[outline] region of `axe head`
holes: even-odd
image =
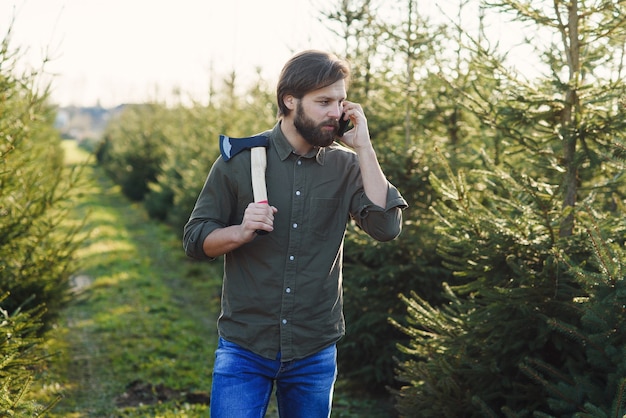
[[[224,161],[227,161],[235,155],[242,151],[242,150],[249,149],[256,147],[269,147],[269,138],[263,135],[259,135],[243,138],[232,138],[225,135],[219,135],[219,141],[220,151]]]

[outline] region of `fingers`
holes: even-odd
[[[271,232],[273,229],[274,215],[277,211],[276,207],[271,206],[266,203],[253,203],[255,202],[249,204],[244,213],[242,224],[243,229],[248,236],[253,237],[257,230]]]
[[[361,117],[365,117],[363,110],[360,104],[348,101],[343,101],[343,111],[345,114],[345,119],[349,118],[353,119]]]
[[[345,114],[345,119],[349,118],[353,121],[354,128],[344,134],[340,139],[341,142],[354,149],[371,146],[367,121],[363,110],[360,104],[347,101],[343,101],[343,111]]]

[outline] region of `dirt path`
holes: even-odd
[[[48,385],[61,386],[64,397],[50,414],[54,417],[80,417],[113,416],[124,399],[127,406],[168,401],[167,396],[185,403],[191,400],[206,404],[212,352],[216,342],[215,327],[219,297],[219,279],[213,271],[216,267],[199,266],[185,259],[180,242],[172,230],[148,219],[140,206],[130,204],[101,172],[89,169],[93,176],[88,191],[76,207],[76,218],[88,217],[89,237],[79,252],[80,272],[72,278],[75,299],[64,311],[50,347],[51,352],[61,353],[46,377]],[[201,274],[212,274],[212,282],[195,280]],[[123,397],[133,390],[138,402]],[[139,388],[151,393],[138,393]],[[183,343],[177,342],[176,337],[184,339]]]

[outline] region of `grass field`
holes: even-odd
[[[74,286],[74,301],[66,310],[45,346],[46,354],[51,356],[50,367],[39,375],[33,386],[34,395],[41,404],[52,402],[59,393],[62,397],[49,416],[54,417],[193,417],[208,416],[208,394],[210,390],[212,362],[217,339],[215,322],[218,314],[221,283],[221,262],[199,263],[186,258],[182,250],[179,232],[148,218],[140,205],[130,203],[91,161],[89,155],[77,148],[74,141],[64,141],[68,164],[87,163],[83,170],[86,181],[85,191],[73,210],[76,220],[87,219],[86,239],[78,255],[77,274],[71,279]],[[345,386],[340,379],[337,386],[333,417],[387,417],[390,413],[378,402],[354,396],[342,390]],[[273,404],[267,416],[277,416]]]

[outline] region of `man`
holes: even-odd
[[[388,242],[401,232],[402,210],[407,204],[395,187],[388,182],[380,167],[370,139],[366,118],[360,105],[346,100],[346,90],[350,75],[348,65],[331,54],[317,51],[305,51],[293,57],[283,68],[277,88],[279,120],[273,129],[264,133],[269,139],[266,176],[269,204],[253,202],[250,168],[250,152],[241,152],[227,162],[220,158],[214,163],[184,231],[184,247],[187,255],[199,259],[213,259],[224,254],[224,271],[221,314],[218,320],[219,341],[214,365],[211,404],[211,417],[264,417],[274,382],[280,417],[329,417],[336,376],[336,342],[345,334],[342,307],[342,266],[343,240],[347,222],[351,218],[374,239]],[[339,138],[348,148],[336,143],[340,119],[351,121],[354,127]]]

